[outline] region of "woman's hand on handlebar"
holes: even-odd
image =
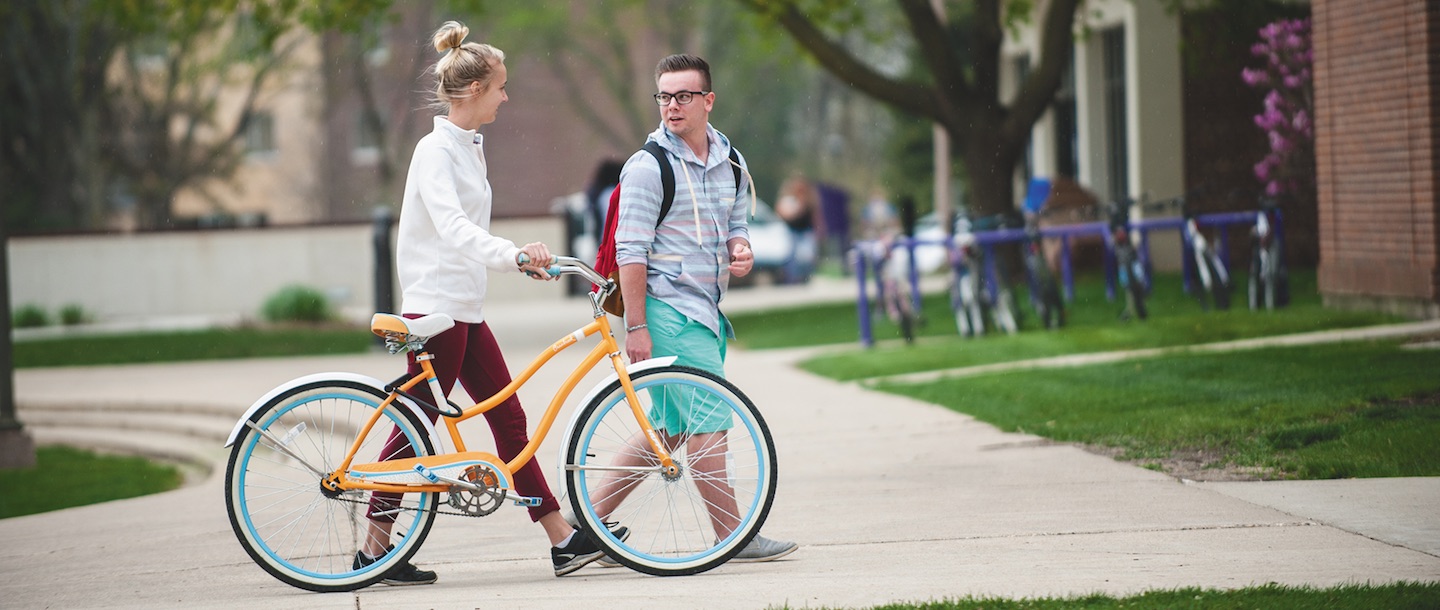
[[[545,244],[541,242],[532,242],[520,248],[521,252],[516,258],[521,270],[531,277],[540,280],[552,280],[558,277],[549,273],[546,269],[554,262],[554,258]]]

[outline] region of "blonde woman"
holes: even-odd
[[[458,379],[473,400],[486,399],[511,382],[506,363],[483,315],[488,271],[524,271],[540,278],[553,257],[545,244],[536,242],[521,247],[490,232],[492,196],[480,127],[496,120],[501,105],[507,101],[504,53],[489,45],[464,41],[469,28],[451,20],[434,33],[433,45],[443,55],[434,67],[436,103],[449,113],[434,118],[434,130],[417,143],[407,177],[397,237],[397,269],[402,289],[402,313],[408,318],[444,312],[456,321],[455,326],[426,343],[442,389],[447,395]],[[529,509],[532,520],[541,524],[550,542],[555,574],[561,577],[602,556],[594,541],[566,523],[535,459],[514,473],[514,487],[520,495],[540,498],[542,503]],[[517,396],[484,414],[494,436],[499,456],[508,462],[529,442],[526,418]],[[388,551],[398,496],[376,492],[371,499],[369,536],[355,558],[355,569],[374,563]],[[422,570],[407,562],[396,567],[381,582],[391,585],[430,584],[438,579],[433,571]],[[382,454],[394,459],[413,456],[396,431]],[[411,353],[409,374],[421,371]],[[617,536],[624,537],[624,528],[616,528]]]

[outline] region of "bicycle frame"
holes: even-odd
[[[607,315],[600,306],[605,295],[618,287],[572,257],[556,257],[558,262],[571,264],[551,268],[552,275],[568,272],[577,273],[596,283],[597,289],[589,294],[595,318],[589,324],[559,339],[532,360],[526,370],[491,397],[462,409],[456,414],[442,413],[454,451],[435,455],[364,464],[353,464],[357,451],[387,409],[397,408],[396,399],[423,383],[429,385],[436,406],[449,404],[443,396],[428,352],[420,351],[415,355],[423,370],[398,386],[391,384],[388,396],[359,430],[342,463],[325,477],[323,485],[330,490],[365,490],[404,493],[450,491],[451,482],[436,482],[429,484],[368,482],[347,475],[351,470],[368,467],[372,470],[399,472],[442,464],[464,453],[503,468],[504,481],[509,481],[511,474],[530,461],[549,432],[563,405],[580,381],[607,357],[619,379],[632,412],[659,460],[661,471],[674,472],[677,468],[667,448],[650,424],[636,394]],[[556,355],[592,335],[599,335],[600,341],[572,371],[552,398],[524,449],[514,459],[504,463],[489,454],[468,452],[458,424],[487,412],[509,399]]]

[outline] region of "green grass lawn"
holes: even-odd
[[[1122,609],[1138,610],[1161,609],[1247,610],[1259,609],[1272,610],[1429,610],[1440,606],[1440,584],[1402,582],[1388,585],[1354,585],[1329,588],[1289,587],[1272,584],[1227,591],[1191,588],[1151,591],[1132,596],[1118,598],[1104,595],[1023,600],[1013,600],[998,598],[968,598],[916,604],[903,603],[878,606],[873,610],[1102,610]]]
[[[31,469],[0,469],[0,519],[157,493],[177,488],[182,482],[183,476],[177,468],[134,457],[99,455],[91,452],[60,446],[49,446],[37,448],[37,465]]]
[[[123,334],[42,339],[16,342],[14,346],[14,360],[16,368],[139,363],[239,358],[360,353],[377,344],[373,335],[363,327],[305,326],[296,327],[219,329],[196,331]]]
[[[878,389],[911,396],[965,413],[1005,430],[1030,433],[1061,441],[1119,448],[1122,458],[1158,465],[1168,458],[1189,455],[1206,456],[1214,465],[1253,469],[1263,477],[1311,479],[1440,475],[1440,360],[1440,349],[1404,350],[1392,341],[1346,343],[1201,354],[1182,354],[1085,367],[1010,372],[924,383],[879,383]]]

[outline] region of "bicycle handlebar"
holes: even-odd
[[[568,273],[580,275],[594,284],[602,286],[607,284],[611,280],[601,275],[588,264],[578,258],[567,256],[553,256],[551,265],[543,270],[551,277],[556,277]],[[530,261],[529,256],[522,251],[517,259],[522,266]]]
[[[578,258],[567,256],[554,256],[554,264],[546,268],[546,272],[553,276],[557,276],[568,273],[580,275],[594,284],[603,286],[611,281],[607,278],[599,274],[593,267]]]

